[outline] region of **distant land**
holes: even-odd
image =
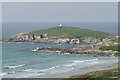
[[[114,35],[118,35],[118,28],[117,23],[113,22],[11,22],[7,23],[3,23],[3,28],[2,28],[3,30],[2,35],[2,39],[8,38],[11,34],[12,35],[23,32],[30,32],[43,29],[51,28],[56,26],[60,23],[62,23],[62,26],[66,26],[79,27],[84,29],[88,29],[96,31],[100,31],[109,33]],[[14,28],[14,32],[13,30]]]
[[[113,35],[105,32],[95,31],[87,29],[85,29],[77,27],[73,27],[61,26],[57,26],[57,27],[45,29],[35,31],[27,33],[27,35],[31,35],[35,34],[33,35],[47,34],[50,36],[65,37],[66,38],[70,37],[68,38],[73,38],[88,37],[99,37],[103,38],[108,37]]]
[[[72,54],[96,54],[100,56],[118,56],[119,50],[117,45],[119,44],[118,40],[120,37],[120,36],[110,34],[110,33],[103,32],[97,31],[86,29],[81,28],[77,27],[71,27],[59,25],[60,26],[58,26],[51,28],[45,29],[29,32],[24,32],[16,34],[11,36],[7,39],[6,39],[2,41],[13,42],[24,42],[41,43],[46,43],[44,44],[50,43],[63,44],[61,43],[68,44],[85,44],[81,46],[72,47],[62,48],[38,48],[32,51],[42,50],[57,51],[57,50],[60,51],[60,54],[67,54],[65,53]],[[107,47],[108,46],[110,47]]]
[[[98,31],[97,31],[86,29],[81,28],[77,27],[71,27],[59,25],[60,26],[58,26],[51,28],[39,30],[30,32],[24,32],[16,34],[11,36],[6,40],[5,41],[23,42],[30,42],[45,43],[79,43],[77,44],[86,43],[99,43],[103,41],[102,39],[106,39],[104,41],[108,42],[108,40],[116,36],[109,33]]]

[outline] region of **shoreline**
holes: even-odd
[[[108,51],[102,51],[102,50],[95,49],[95,50],[92,49],[90,50],[88,49],[88,50],[86,50],[87,48],[85,46],[89,46],[90,47],[88,44],[87,45],[84,45],[84,47],[81,47],[80,49],[82,48],[85,49],[85,50],[79,50],[77,47],[65,47],[65,48],[37,48],[37,49],[35,49],[33,51],[55,51],[56,52],[59,51],[60,53],[59,54],[95,54],[95,56],[94,57],[99,57],[99,56],[108,56],[110,57],[113,56],[116,57],[119,56],[119,52],[117,51],[108,50]],[[93,44],[93,45],[95,45]],[[85,47],[85,48],[84,48]]]
[[[38,75],[34,74],[36,75],[31,75],[30,79],[31,78],[69,78],[70,76],[81,75],[86,73],[91,72],[98,70],[104,69],[105,68],[109,68],[111,65],[111,67],[115,65],[116,65],[118,64],[114,62],[110,63],[108,60],[106,63],[99,63],[98,65],[98,63],[91,66],[90,65],[86,66],[82,67],[84,68],[81,68],[77,69],[79,68],[74,68],[74,69],[68,72],[56,73],[52,74],[48,72],[48,73],[44,75],[40,75],[42,73],[41,71],[39,75],[39,72]],[[26,78],[29,78],[27,75]],[[63,70],[66,71],[66,70],[67,69]],[[81,65],[80,68],[82,65],[81,63]],[[41,63],[40,65],[42,65]],[[80,58],[80,57],[79,56],[79,58]],[[103,62],[104,62],[104,61],[103,60]],[[117,61],[116,60],[116,62],[117,62]]]
[[[104,56],[107,57],[105,56],[110,57],[116,57],[120,56],[119,54],[120,52],[116,50],[102,50],[98,49],[100,48],[100,45],[96,44],[79,44],[79,46],[66,47],[60,48],[62,47],[54,48],[55,47],[51,48],[51,47],[46,48],[42,48],[36,47],[38,48],[34,49],[31,50],[35,52],[36,51],[52,51],[59,52],[59,54],[94,54],[95,56],[94,57]],[[53,43],[51,44],[55,44],[57,43]],[[102,44],[101,47],[103,46]],[[10,43],[9,41],[8,43]],[[46,44],[45,42],[44,44]]]
[[[31,77],[33,78],[70,78],[72,76],[81,75],[91,72],[104,70],[108,69],[117,68],[118,66],[118,62],[113,62],[115,63],[105,63],[97,64],[87,67],[76,69],[72,70],[68,72],[60,73],[51,74],[36,76]]]

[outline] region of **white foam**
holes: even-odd
[[[7,73],[0,73],[0,76],[7,75]]]
[[[25,69],[27,70],[22,70],[28,72],[32,70],[33,69]]]
[[[23,65],[19,65],[15,66],[16,65],[9,66],[5,66],[5,68],[12,69],[25,66],[25,64],[21,64]]]
[[[21,70],[23,71],[33,73],[38,73],[47,71],[52,69],[53,68],[50,68],[46,69],[41,69],[43,70],[35,69],[31,69]]]
[[[14,71],[10,72],[7,73],[9,74],[14,74],[16,72]]]
[[[22,76],[16,77],[19,78],[28,78],[29,77],[42,75],[46,74],[47,73],[42,73],[38,74],[34,73],[36,74],[33,74],[29,75],[31,74]]]
[[[54,69],[59,67],[61,66],[56,66],[49,68],[50,69]]]
[[[95,61],[99,59],[97,59],[92,59],[92,61]]]
[[[62,52],[60,51],[55,51],[58,52]]]
[[[80,63],[93,61],[97,61],[99,59],[93,59],[89,60],[76,60],[72,62],[74,63]]]
[[[70,63],[72,64],[66,64],[63,66],[67,67],[70,67],[76,65],[75,63]]]
[[[51,67],[47,69],[39,70],[44,72],[47,71],[60,67],[61,66],[53,66],[55,67]]]
[[[66,54],[71,54],[69,53],[63,53]]]
[[[28,69],[22,71],[33,73],[46,73],[44,72],[48,71],[61,67],[59,66],[53,66],[55,67],[51,67],[47,69],[41,69],[43,70],[35,69]]]
[[[22,78],[26,78],[30,76],[21,76]],[[18,78],[19,78],[19,77],[18,76]]]
[[[36,74],[39,75],[43,75],[47,73],[42,73],[40,74]]]
[[[97,60],[99,59],[91,59],[89,60],[77,60],[71,61],[73,62],[69,64],[65,64],[65,67],[72,67],[76,66],[81,65],[81,66],[86,65],[87,62],[87,64],[90,63],[91,65],[91,62],[97,64],[98,63]],[[80,64],[80,63],[81,63],[82,64]],[[84,63],[86,64],[83,64]]]
[[[38,51],[35,49],[33,50],[31,51]]]
[[[94,62],[96,64],[99,62]]]
[[[76,63],[81,63],[86,61],[77,60],[73,62]]]
[[[86,63],[90,63],[91,65],[90,61],[91,62],[95,64],[99,63],[96,61],[99,59],[89,59],[91,60],[87,59],[89,60],[74,60],[73,62],[73,59],[71,64],[71,62],[69,63],[58,66],[54,66],[46,69],[40,69],[42,70],[36,69],[27,69],[21,70],[23,71],[19,73],[15,72],[17,73],[13,72],[9,72],[11,73],[7,76],[13,76],[19,78],[23,78],[30,77],[38,75],[45,75],[47,73],[51,74],[56,73],[60,73],[67,72],[74,69],[79,68],[81,68],[87,66]],[[25,64],[21,65],[19,65],[15,66],[17,65],[6,66],[4,67],[9,68],[15,68],[25,66]],[[6,75],[7,73],[6,74],[4,73],[3,75]],[[86,64],[83,64],[84,63]]]
[[[38,49],[39,49],[39,47],[35,48]]]

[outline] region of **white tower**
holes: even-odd
[[[59,24],[60,28],[62,25],[63,24]]]

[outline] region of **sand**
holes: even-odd
[[[68,72],[62,73],[50,74],[37,76],[31,77],[34,78],[69,78],[71,76],[80,75],[90,72],[102,70],[107,69],[118,67],[118,63],[114,63],[108,62],[110,63],[106,63],[96,64],[92,66],[82,68],[78,69],[75,69]]]

